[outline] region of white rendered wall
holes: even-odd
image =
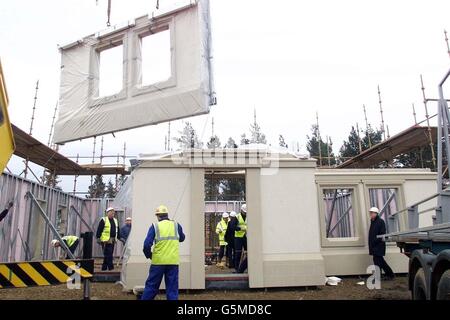
[[[283,168],[279,170],[277,175],[261,176],[261,205],[263,221],[263,255],[269,255],[308,253],[315,253],[320,252],[320,239],[316,189],[314,181],[314,169]]]
[[[190,278],[190,243],[192,236],[190,231],[191,203],[191,176],[190,169],[149,169],[143,168],[136,170],[133,174],[133,231],[130,235],[131,256],[127,265],[127,289],[131,290],[136,286],[140,286],[144,285],[150,265],[150,260],[146,260],[143,253],[143,243],[151,224],[157,221],[154,213],[156,208],[162,204],[168,206],[170,212],[168,217],[175,220],[181,224],[186,235],[186,241],[180,244],[180,288],[189,288]],[[178,206],[178,212],[175,211]]]
[[[437,182],[432,180],[422,181],[424,180],[409,180],[405,185],[405,196],[406,206],[410,206],[415,204],[437,193]],[[419,216],[419,227],[425,227],[434,225],[433,224],[432,218],[436,211],[430,211]],[[436,198],[432,200],[419,206],[419,212],[425,210],[436,207],[437,203],[437,199]]]
[[[320,246],[320,231],[318,217],[317,197],[314,179],[315,168],[280,168],[276,175],[261,176],[261,188],[262,244],[264,267],[264,287],[283,287],[323,285],[325,280],[325,268]]]
[[[349,182],[354,183],[358,183],[358,191],[360,195],[360,202],[361,211],[355,211],[355,214],[359,214],[362,222],[362,228],[360,231],[364,241],[362,245],[326,247],[322,247],[322,253],[325,260],[325,267],[327,276],[338,275],[336,276],[358,275],[366,273],[367,267],[373,264],[372,258],[368,253],[368,233],[370,226],[370,220],[368,215],[369,205],[368,201],[363,199],[366,192],[366,188],[373,183],[386,183],[387,186],[391,185],[393,181],[400,184],[399,201],[399,210],[417,203],[436,193],[436,175],[428,172],[418,173],[413,173],[400,170],[395,170],[390,173],[387,171],[383,172],[370,170],[353,170],[351,174],[343,171],[336,171],[337,174],[330,173],[330,179],[338,185],[340,180],[344,184]],[[395,272],[400,273],[404,273],[408,272],[408,258],[402,253],[395,243],[388,243],[386,253],[386,260]],[[428,226],[432,224],[431,218],[434,212],[430,212],[420,216],[420,226]],[[401,231],[407,230],[407,212],[401,214]],[[428,202],[420,207],[419,211],[436,206],[436,200]]]
[[[311,286],[324,284],[325,275],[335,275],[339,276],[365,274],[368,266],[372,264],[371,258],[368,254],[367,235],[370,222],[367,216],[368,202],[365,195],[367,187],[375,183],[390,185],[393,183],[401,185],[400,196],[404,198],[399,205],[411,205],[435,193],[436,175],[425,172],[383,171],[361,170],[351,171],[337,170],[324,174],[313,167],[280,167],[275,175],[262,175],[259,168],[247,169],[248,230],[250,288]],[[133,173],[133,232],[131,236],[131,257],[126,266],[127,289],[143,285],[146,279],[150,262],[143,257],[142,246],[149,227],[155,220],[154,209],[162,204],[166,204],[171,212],[170,217],[182,225],[187,237],[186,242],[181,244],[180,289],[203,289],[205,281],[204,260],[204,168],[191,168],[171,167],[165,162],[161,163],[144,165]],[[329,180],[336,184],[356,184],[360,202],[355,213],[360,215],[361,224],[359,232],[364,241],[344,246],[322,247],[319,204],[317,184],[330,184]],[[407,272],[407,259],[393,243],[388,246],[386,258],[396,272]],[[435,205],[429,202],[426,207]]]

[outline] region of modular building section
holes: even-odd
[[[54,142],[60,144],[86,138],[208,113],[211,105],[216,104],[213,76],[209,0],[197,0],[169,12],[158,11],[149,16],[144,16],[89,36],[60,48],[61,54],[61,75],[59,113],[54,132]],[[119,58],[115,63],[108,64],[101,57],[114,49]],[[152,45],[149,52],[162,52],[148,56],[145,44],[149,41]],[[111,92],[104,92],[101,88],[114,87],[116,82],[117,88]],[[102,74],[102,70],[118,70],[116,74]],[[146,72],[148,63],[152,63],[150,72]],[[167,39],[165,45],[160,39]],[[150,79],[146,79],[146,74],[150,74]]]
[[[124,267],[127,291],[145,284],[151,262],[142,254],[143,242],[151,224],[157,222],[153,211],[161,204],[168,205],[171,218],[181,224],[187,237],[185,242],[180,245],[180,289],[205,289],[205,176],[212,173],[244,172],[246,180],[246,201],[248,208],[248,268],[250,288],[289,287],[324,285],[326,275],[341,275],[364,274],[372,263],[368,255],[367,236],[369,225],[367,212],[374,200],[380,206],[384,205],[386,214],[398,207],[409,204],[434,192],[436,175],[426,170],[317,170],[315,159],[302,159],[290,154],[280,154],[264,151],[239,150],[193,151],[182,154],[164,156],[142,161],[132,174],[133,196],[132,202],[134,223],[132,233],[129,240],[130,256]],[[388,247],[388,262],[392,263],[396,272],[407,272],[407,261],[393,244]],[[327,216],[327,208],[331,208],[335,194],[341,196],[339,204],[335,203],[331,217]],[[400,229],[405,222],[401,221]]]
[[[0,175],[0,211],[3,210],[3,206],[12,200],[14,204],[8,214],[0,224],[0,263],[13,262],[32,261],[53,260],[57,259],[58,250],[54,250],[50,243],[54,237],[41,215],[37,207],[26,193],[31,192],[36,198],[39,204],[46,213],[52,223],[61,235],[74,235],[79,236],[85,232],[91,231],[83,222],[73,209],[75,209],[94,232],[106,208],[111,205],[111,199],[87,199],[25,179],[5,172]],[[130,209],[124,204],[117,212],[117,216],[121,225],[125,222],[125,218],[130,215]],[[94,257],[102,257],[103,253],[101,247],[93,242]],[[116,247],[114,255],[120,257],[123,247],[120,242]],[[75,255],[81,254],[81,244]]]
[[[408,228],[407,211],[397,217],[396,225],[390,227],[389,217],[396,212],[436,193],[436,174],[428,170],[416,169],[378,169],[374,170],[360,169],[338,169],[336,170],[318,170],[315,176],[317,192],[319,195],[318,214],[321,225],[321,251],[324,261],[327,275],[355,275],[366,274],[368,267],[373,264],[372,258],[368,254],[368,244],[367,239],[370,226],[370,220],[368,212],[371,207],[378,207],[381,211],[381,216],[386,222],[387,233]],[[386,256],[387,261],[396,273],[408,273],[408,260],[400,251],[395,242],[387,243]],[[347,202],[352,205],[349,214],[340,220],[335,215],[340,211],[336,209],[330,223],[328,223],[332,204],[332,200],[326,197],[330,190],[333,198],[337,189],[339,195],[345,194],[350,196]],[[420,226],[431,225],[433,212],[425,210],[436,207],[435,201],[430,201],[426,205],[420,218]],[[344,204],[341,213],[350,206]],[[344,221],[352,227],[346,230]],[[337,203],[334,208],[340,209]],[[330,232],[336,224],[333,232]]]

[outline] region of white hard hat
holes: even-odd
[[[112,207],[110,207],[106,210],[106,214],[107,213],[111,211],[115,211],[116,210]]]
[[[230,213],[230,217],[236,217],[237,215],[237,213],[233,211]]]
[[[59,243],[59,240],[55,239],[54,238],[51,242],[51,245],[54,246],[58,243]]]
[[[228,218],[231,216],[226,212],[225,211],[222,215],[223,218]]]
[[[245,204],[243,204],[241,208],[241,211],[245,213],[247,213],[247,205]]]
[[[168,208],[164,205],[160,205],[156,210],[156,214],[157,216],[161,216],[168,215],[169,213],[169,212]]]
[[[378,214],[380,213],[379,209],[377,207],[373,207],[368,211],[371,212]]]
[[[133,219],[131,217],[127,217],[126,220],[127,221],[131,221]]]

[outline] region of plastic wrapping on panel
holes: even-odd
[[[114,208],[127,212],[127,216],[133,217],[132,216],[132,176],[129,176],[118,192],[112,204]],[[130,236],[129,236],[120,253],[120,259],[122,266],[120,277],[120,284],[124,287],[126,287],[126,265],[131,254],[130,240]]]
[[[127,286],[126,269],[128,261],[131,255],[131,252],[130,241],[127,241],[124,246],[122,254],[121,259],[122,266],[120,276],[120,283],[123,287],[124,288]]]
[[[144,16],[110,30],[91,35],[69,45],[60,48],[62,56],[59,117],[55,126],[54,143],[60,144],[81,139],[164,122],[208,113],[211,106],[216,102],[212,72],[212,54],[209,0],[197,0],[188,5],[169,12]],[[144,41],[150,40],[155,43],[156,49],[162,52],[160,56],[167,65],[167,76],[160,78],[153,77],[162,65],[151,56],[154,50],[150,50],[148,55],[142,50]],[[143,71],[144,65],[150,65],[150,81],[146,83]],[[117,61],[110,67],[105,67],[109,53],[112,62]],[[102,92],[105,87],[108,91]]]
[[[121,187],[116,196],[112,204],[114,208],[126,211],[129,216],[131,216],[132,210],[132,176],[129,176]]]

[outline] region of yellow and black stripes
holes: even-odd
[[[0,289],[5,288],[21,288],[37,286],[44,286],[55,285],[65,283],[71,280],[74,273],[79,274],[81,279],[91,278],[94,270],[94,260],[71,260],[69,261],[54,261],[32,262],[10,263],[0,263]]]

